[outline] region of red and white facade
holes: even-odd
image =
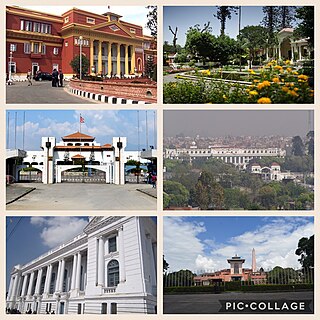
[[[70,65],[70,61],[81,52],[87,57],[90,63],[88,73],[110,76],[124,76],[142,74],[145,69],[145,64],[151,55],[156,63],[156,44],[153,37],[143,35],[143,27],[120,20],[121,16],[110,12],[101,15],[73,8],[59,16],[13,6],[6,6],[6,72],[9,73],[9,65],[11,65],[12,79],[25,78],[29,68],[33,76],[37,71],[50,72],[54,69],[61,69],[66,77],[71,77],[74,73]]]

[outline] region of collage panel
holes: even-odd
[[[157,102],[157,21],[153,22],[157,12],[157,6],[80,6],[76,8],[71,6],[32,6],[6,6],[6,13],[7,28],[6,37],[6,89],[6,103],[11,104],[72,104],[95,103],[118,104],[148,104]]]
[[[163,104],[303,104],[314,104],[314,6],[208,6],[204,5],[196,6],[163,6],[163,52],[164,56],[163,81]]]
[[[265,216],[261,215],[252,217],[242,216],[176,216],[172,215],[164,217],[163,303],[164,309],[164,314],[301,314],[314,314],[314,221],[313,217],[295,216]]]
[[[153,216],[67,216],[7,216],[6,221],[6,247],[7,251],[6,260],[6,314],[57,314],[61,315],[90,314],[157,314],[157,218]]]
[[[7,140],[6,163],[6,210],[157,210],[157,110],[89,110],[8,110],[6,136]]]
[[[314,210],[314,112],[310,110],[164,110],[164,117],[163,145],[164,155],[163,189],[164,193],[163,202],[164,210]]]

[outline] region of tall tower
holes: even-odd
[[[253,247],[252,252],[252,272],[256,272],[256,259],[255,250]]]

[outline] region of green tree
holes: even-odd
[[[276,39],[275,34],[278,30],[278,25],[279,7],[275,6],[264,6],[262,10],[264,15],[263,19],[261,23],[267,30],[268,37],[266,42],[270,45],[274,45],[276,43]]]
[[[292,155],[299,156],[303,156],[305,154],[304,149],[304,145],[302,140],[300,136],[294,136],[292,140]]]
[[[238,7],[236,6],[216,6],[217,8],[217,13],[213,15],[219,20],[220,24],[220,35],[222,36],[226,35],[225,34],[226,23],[227,19],[231,19],[233,13],[237,14]]]
[[[307,139],[308,139],[307,143],[308,155],[313,157],[314,155],[314,131],[309,131],[307,135]]]
[[[194,188],[191,193],[191,200],[194,205],[199,206],[201,210],[222,209],[224,201],[224,190],[215,180],[212,174],[206,171],[202,171],[202,172]]]
[[[314,6],[304,6],[296,9],[296,18],[300,20],[300,21],[295,31],[297,35],[308,39],[309,46],[314,49]]]
[[[305,268],[314,267],[314,236],[313,234],[310,238],[304,237],[300,239],[298,243],[298,247],[295,252],[296,255],[301,256],[298,260],[304,269]]]
[[[71,60],[70,65],[74,73],[78,75],[80,74],[80,55],[77,55]],[[88,58],[83,54],[82,55],[82,63],[81,61],[82,67],[82,75],[83,75],[87,74],[89,69],[90,65]]]
[[[148,21],[147,22],[146,26],[150,31],[152,36],[156,39],[157,37],[157,6],[149,6],[145,7],[150,11],[147,14]]]
[[[296,7],[294,6],[280,6],[279,9],[279,25],[278,29],[280,30],[286,28],[292,27],[292,25],[295,20],[295,11]]]
[[[164,202],[164,205],[166,208],[171,207],[184,207],[188,205],[189,196],[189,192],[181,183],[173,181],[164,181],[163,188],[163,190],[167,197]]]
[[[172,272],[164,275],[164,287],[177,287],[192,286],[193,284],[193,279],[195,275],[189,270],[180,270],[176,272]]]
[[[271,207],[275,205],[276,201],[276,192],[274,188],[268,185],[265,185],[259,189],[258,198],[258,199],[262,206],[266,209],[271,209]]]
[[[168,270],[169,266],[169,265],[165,259],[164,254],[163,256],[163,272],[166,272]]]

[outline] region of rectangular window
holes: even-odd
[[[10,51],[14,52],[17,51],[17,44],[10,44]]]
[[[113,237],[108,239],[108,251],[109,253],[114,252],[118,251],[117,250],[116,238],[115,236]]]
[[[136,29],[132,28],[130,28],[130,33],[136,34],[134,33],[136,33]]]
[[[32,31],[32,22],[30,21],[25,21],[25,31]]]
[[[42,54],[45,55],[46,53],[46,45],[44,44],[42,44]]]
[[[33,46],[33,53],[38,54],[39,52],[39,43],[34,43]]]
[[[107,314],[107,303],[102,303],[101,310],[101,314]]]
[[[24,53],[26,54],[30,54],[31,52],[31,47],[30,43],[24,43]]]
[[[55,47],[54,49],[53,47],[53,53],[54,55],[58,55],[59,51],[59,49]]]
[[[77,314],[81,314],[81,311],[82,307],[81,303],[77,305],[79,306],[78,307]]]
[[[69,21],[69,16],[64,18],[64,23],[68,23]]]
[[[41,30],[41,28],[40,25],[41,27],[40,23],[36,22],[34,22],[33,27],[33,32],[40,32]]]
[[[24,30],[24,20],[21,20],[20,23],[20,30]]]
[[[87,17],[86,19],[87,23],[94,24],[95,24],[95,19],[93,18]]]
[[[111,314],[117,314],[117,303],[111,303]]]

